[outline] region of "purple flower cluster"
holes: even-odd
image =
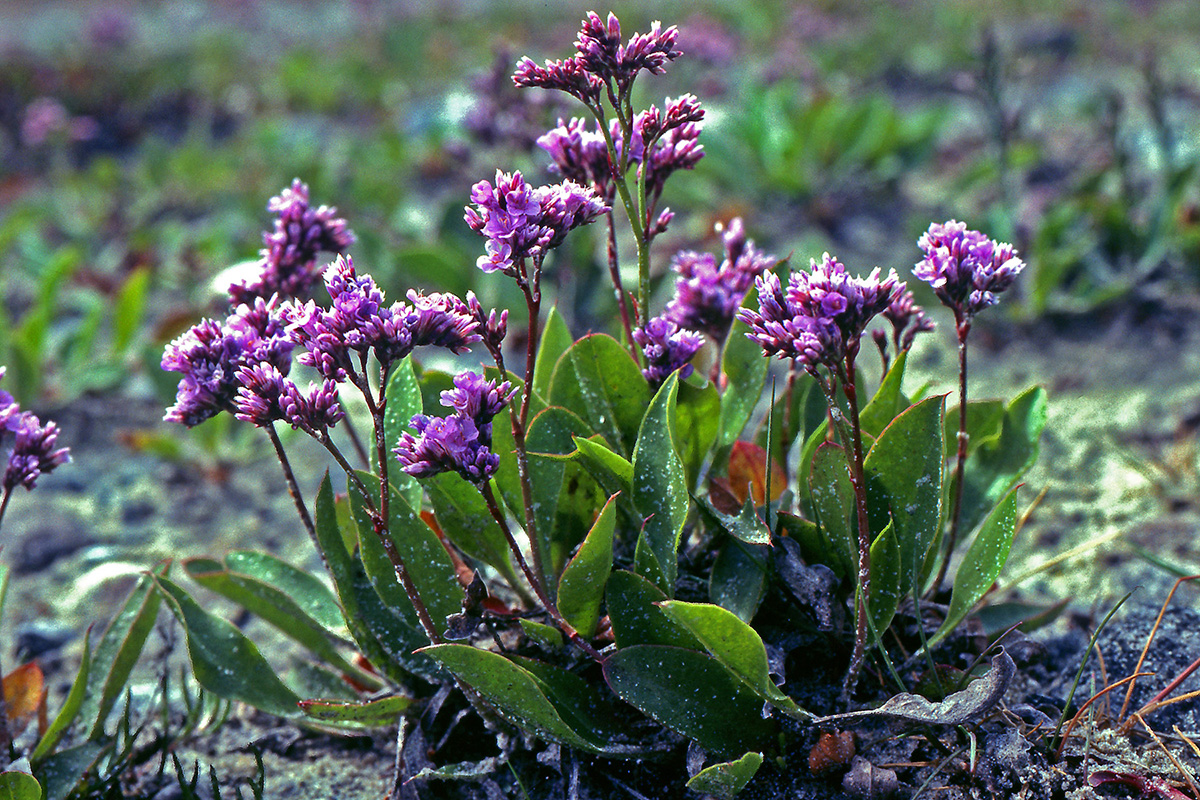
[[[943,224],[933,223],[918,241],[918,245],[925,253],[925,258],[914,267],[914,275],[932,286],[939,299],[954,312],[959,320],[968,319],[983,309],[998,302],[996,295],[1009,287],[1026,264],[1017,256],[1011,244],[997,242],[978,231],[967,229],[966,223],[950,220]]]
[[[678,274],[674,297],[668,304],[664,316],[681,327],[703,332],[719,342],[724,340],[736,313],[755,279],[779,262],[777,258],[766,254],[747,239],[742,218],[732,219],[723,232],[724,259],[719,266],[712,254],[683,251],[675,256],[672,266]]]
[[[35,486],[37,478],[70,461],[69,448],[56,448],[59,429],[53,421],[42,425],[38,417],[31,412],[21,410],[19,405],[8,391],[0,390],[0,442],[4,441],[10,433],[14,436],[13,446],[9,452],[2,482],[3,490],[6,494],[19,485],[31,490]],[[0,380],[7,370],[0,366]]]
[[[655,21],[647,33],[632,35],[625,44],[621,44],[621,31],[618,19],[611,12],[605,21],[594,12],[589,12],[583,22],[575,44],[577,54],[569,58],[545,62],[544,67],[525,57],[518,64],[512,80],[519,87],[538,87],[565,91],[589,105],[598,104],[602,90],[607,89],[611,97],[626,97],[637,75],[643,70],[656,74],[664,73],[666,63],[679,57],[682,53],[676,47],[678,31],[675,25],[663,30],[660,22]]]
[[[696,332],[684,329],[664,315],[650,319],[644,328],[640,327],[633,330],[632,335],[635,342],[643,351],[646,366],[641,370],[644,377],[654,387],[660,386],[673,371],[680,370],[680,379],[688,378],[694,368],[689,362],[703,344],[703,338]]]
[[[355,240],[344,219],[336,217],[337,209],[323,205],[315,208],[310,205],[308,186],[296,178],[290,187],[271,199],[266,208],[277,215],[273,230],[264,234],[264,248],[261,252],[257,275],[243,283],[236,283],[229,287],[231,301],[236,304],[276,294],[286,297],[303,296],[321,275],[315,264],[319,252],[344,253]]]
[[[181,373],[175,404],[168,409],[164,419],[192,427],[223,411],[232,411],[239,387],[238,369],[266,362],[285,376],[290,369],[293,343],[287,332],[283,307],[277,305],[277,297],[268,299],[255,298],[252,304],[242,304],[222,323],[212,319],[204,319],[169,344],[165,349],[161,364],[163,370]]]
[[[865,278],[850,276],[842,264],[826,253],[821,262],[811,261],[809,271],[792,272],[785,290],[776,274],[769,272],[757,279],[760,310],[741,309],[737,316],[751,328],[747,336],[760,344],[765,354],[794,359],[812,373],[822,364],[837,373],[846,357],[857,353],[860,337],[871,319],[889,307],[905,287],[893,270],[881,280],[878,266]]]
[[[240,366],[237,373],[238,389],[233,402],[235,417],[260,427],[265,427],[277,420],[282,420],[313,435],[334,426],[344,417],[338,398],[337,383],[326,378],[320,386],[310,382],[307,391],[302,390],[276,367],[268,362]]]
[[[510,275],[516,275],[518,262],[526,258],[542,258],[548,250],[558,246],[572,229],[591,222],[609,208],[594,191],[569,180],[562,183],[532,188],[517,171],[511,174],[497,170],[495,185],[484,180],[472,187],[471,198],[476,207],[466,207],[464,218],[470,228],[487,239],[485,247],[487,254],[478,260],[477,266],[485,272],[500,271]]]
[[[442,392],[440,401],[443,406],[453,409],[453,413],[443,418],[430,417],[420,414],[413,416],[410,423],[417,435],[405,431],[393,451],[405,472],[418,478],[430,477],[443,472],[456,472],[466,480],[479,485],[488,482],[499,466],[499,455],[491,451],[493,418],[505,408],[511,396],[511,384],[507,381],[500,383],[486,380],[476,372],[465,372],[455,377],[453,389]]]
[[[686,94],[678,98],[667,98],[664,111],[653,105],[634,116],[626,168],[646,163],[647,197],[658,199],[669,176],[680,169],[692,169],[705,154],[699,141],[704,113],[695,95]],[[554,169],[569,180],[592,187],[610,205],[614,198],[613,179],[618,171],[610,159],[603,131],[598,125],[579,118],[573,118],[565,123],[560,120],[558,125],[536,141],[552,157]],[[619,161],[624,159],[625,143],[619,120],[609,122],[608,131]],[[647,142],[651,157],[646,161]]]
[[[385,307],[384,295],[369,275],[358,276],[350,258],[340,256],[325,272],[325,283],[332,301],[332,308],[324,309],[311,302],[291,309],[289,331],[293,341],[307,350],[296,358],[302,364],[313,367],[326,379],[341,383],[356,369],[351,353],[358,353],[363,359],[371,352],[384,368],[410,354],[417,346],[434,345],[459,353],[481,338],[476,320],[465,302],[451,294],[422,295],[414,290],[408,292],[409,303],[398,302]]]

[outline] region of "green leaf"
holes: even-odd
[[[437,535],[408,505],[401,495],[392,487],[389,499],[389,524],[386,533],[435,625],[443,625],[446,618],[461,611],[464,591],[457,578],[453,563]],[[364,498],[355,481],[348,479],[348,491],[355,520],[358,526],[360,551],[364,567],[384,602],[407,613],[411,610],[415,618],[415,611],[396,574],[395,567],[375,529]],[[356,474],[377,503],[379,482],[376,476],[361,471]]]
[[[1002,400],[979,400],[968,402],[968,454],[974,452],[981,444],[998,436],[1001,430],[1006,409]],[[947,408],[944,427],[946,458],[951,460],[956,454],[960,407]]]
[[[715,387],[710,383],[701,388],[683,382],[679,387],[676,408],[676,422],[675,435],[680,457],[684,465],[687,487],[694,487],[705,459],[716,441],[720,424],[720,397]]]
[[[637,543],[635,562],[637,571],[654,581],[669,595],[673,594],[678,565],[677,550],[689,509],[689,497],[682,463],[678,455],[673,433],[675,429],[675,403],[678,386],[677,373],[672,373],[664,382],[647,409],[638,435],[633,457],[634,478],[633,497],[635,507],[645,522]]]
[[[735,540],[729,540],[716,556],[709,579],[709,596],[711,601],[730,611],[743,621],[751,622],[766,594],[770,575],[767,546],[746,544]]]
[[[358,726],[372,728],[380,728],[395,725],[402,714],[413,702],[412,698],[401,696],[390,696],[362,703],[345,702],[325,700],[301,700],[299,706],[304,715],[321,722],[344,726]]]
[[[185,629],[189,659],[197,682],[207,690],[224,699],[239,701],[268,713],[287,718],[301,716],[297,706],[300,698],[284,685],[254,644],[231,623],[205,611],[183,589],[164,577],[158,575],[156,582],[173,612]]]
[[[519,619],[522,630],[529,639],[551,650],[560,650],[564,645],[564,638],[562,632],[554,626],[526,619]]]
[[[606,741],[614,739],[625,726],[614,712],[611,702],[595,685],[576,674],[548,663],[514,654],[511,659],[535,678],[543,692],[551,701],[562,718],[574,730],[595,741]]]
[[[36,779],[28,773],[17,771],[0,772],[0,800],[42,800],[42,788]]]
[[[224,564],[205,558],[188,559],[183,564],[185,572],[198,584],[233,601],[269,623],[303,646],[319,658],[341,671],[357,675],[359,670],[339,652],[333,641],[333,631],[343,626],[341,613],[331,592],[313,576],[297,571],[290,573],[291,566],[267,554],[240,551],[227,555]],[[287,588],[272,585],[267,579],[272,575],[285,575]]]
[[[898,548],[896,565],[900,568],[899,592],[906,594],[919,584],[922,571],[942,527],[944,462],[942,437],[945,396],[932,396],[907,409],[894,418],[882,432],[864,459],[864,466],[872,528],[879,531],[890,521]]]
[[[616,340],[604,334],[591,334],[574,343],[559,360],[552,377],[548,401],[552,404],[579,411],[594,431],[601,434],[613,451],[627,456],[631,452],[637,437],[643,414],[650,400],[650,387],[626,349]]]
[[[554,370],[561,356],[570,348],[574,341],[562,315],[557,311],[557,307],[552,307],[546,318],[537,352],[533,380],[533,390],[546,400],[549,393]]]
[[[523,730],[538,735],[547,740],[594,753],[604,753],[605,743],[591,739],[568,724],[532,674],[500,654],[467,645],[455,644],[442,644],[424,648],[421,652],[432,658],[482,695],[502,717]]]
[[[700,502],[701,513],[737,540],[752,545],[761,545],[770,543],[770,532],[765,523],[758,515],[753,494],[748,494],[744,503],[737,515],[730,515],[718,510],[708,497],[702,498]]]
[[[854,493],[845,450],[839,445],[826,442],[817,447],[812,458],[809,484],[813,511],[823,535],[823,549],[837,561],[825,564],[841,575],[855,574],[858,557],[857,521]]]
[[[667,596],[653,584],[640,576],[624,570],[616,570],[609,576],[606,591],[606,604],[617,647],[622,648],[643,644],[661,644],[701,650],[703,645],[684,627],[667,616],[658,603],[667,600]]]
[[[53,752],[65,733],[74,721],[82,708],[91,667],[92,655],[90,636],[85,636],[84,651],[78,671],[61,709],[43,735],[29,758],[31,763],[35,766]]]
[[[721,400],[718,446],[722,448],[729,447],[739,437],[761,397],[770,362],[763,354],[761,346],[746,336],[749,326],[736,319],[725,342],[721,369],[728,382]],[[755,293],[752,289],[744,302],[743,307],[754,300]]]
[[[944,623],[929,641],[927,647],[931,648],[951,633],[967,615],[978,600],[984,595],[997,579],[1007,559],[1015,533],[1017,516],[1016,487],[1014,487],[992,511],[985,521],[965,554],[955,574],[950,604]]]
[[[444,535],[467,556],[497,569],[509,583],[519,583],[511,559],[511,552],[498,523],[491,515],[479,490],[456,473],[443,473],[423,480],[437,520]]]
[[[593,472],[603,487],[611,494],[623,493],[631,496],[634,475],[633,466],[629,460],[611,450],[603,444],[584,437],[574,437],[574,442],[583,461]]]
[[[404,432],[408,431],[411,418],[424,410],[421,388],[413,367],[411,355],[396,363],[392,366],[385,393],[384,422],[385,441],[389,449],[395,446]],[[404,497],[411,506],[419,508],[423,494],[418,480],[399,469],[394,463],[389,465],[389,481]],[[376,448],[370,447],[372,469],[378,473]]]
[[[761,717],[762,701],[713,657],[693,650],[655,645],[638,645],[613,652],[604,663],[604,675],[613,691],[624,700],[668,727],[693,739],[707,750],[723,756],[762,748],[770,740],[775,726]]]
[[[87,741],[78,745],[55,752],[43,760],[37,767],[36,776],[42,787],[42,800],[65,800],[79,784],[85,773],[94,772],[98,759],[109,747],[97,741]]]
[[[404,669],[432,678],[439,672],[428,659],[411,652],[427,643],[427,639],[413,620],[401,617],[396,610],[386,607],[372,585],[360,560],[347,550],[338,518],[329,476],[327,471],[320,485],[315,503],[314,522],[323,558],[331,576],[351,634],[367,659],[382,672],[396,682],[404,682]],[[347,521],[346,528],[354,527],[353,522]]]
[[[996,439],[982,442],[967,460],[959,531],[970,532],[1014,485],[1036,460],[1040,436],[1048,418],[1047,395],[1042,387],[1032,387],[1013,400],[1006,409],[1000,433]]]
[[[877,437],[903,409],[908,408],[909,402],[900,389],[905,369],[908,351],[902,351],[894,361],[876,393],[860,414],[861,429]]]
[[[712,797],[716,800],[732,800],[749,782],[762,764],[763,756],[758,752],[749,752],[735,761],[718,763],[705,768],[687,782],[686,787],[691,791]]]
[[[127,353],[134,336],[141,326],[145,311],[151,269],[143,267],[134,270],[128,277],[117,294],[113,308],[113,352],[118,356],[123,356]]]
[[[900,602],[906,592],[902,588],[902,578],[906,571],[901,566],[901,549],[896,539],[894,523],[889,522],[875,539],[870,548],[870,596],[868,600],[868,612],[877,635],[881,637],[890,626]]]
[[[89,739],[98,739],[104,737],[104,724],[117,698],[123,694],[131,672],[141,653],[147,638],[155,623],[162,598],[154,589],[153,577],[145,574],[136,584],[120,610],[104,632],[94,652],[80,717],[89,728]],[[165,576],[167,569],[164,565],[157,573]]]
[[[599,618],[599,611],[608,577],[612,570],[614,537],[616,517],[615,502],[617,495],[612,495],[605,504],[579,549],[563,570],[558,583],[558,609],[565,619],[585,638],[591,638],[595,633]]]
[[[596,482],[579,466],[565,458],[576,450],[574,437],[591,433],[586,423],[574,413],[561,407],[551,406],[539,413],[529,425],[527,438],[530,480],[536,525],[542,543],[543,573],[550,575],[557,574],[568,552],[582,540],[591,524],[594,510],[604,499]]]
[[[710,604],[673,601],[659,603],[667,616],[687,628],[701,643],[709,653],[759,697],[792,716],[805,719],[810,716],[797,706],[794,701],[780,690],[770,678],[766,649],[758,633],[745,622],[726,609]]]

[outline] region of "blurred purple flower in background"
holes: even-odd
[[[315,208],[310,205],[308,186],[296,178],[291,185],[269,201],[267,209],[277,215],[273,230],[264,234],[264,248],[257,266],[258,274],[241,283],[235,283],[228,288],[233,303],[246,302],[257,296],[267,296],[277,293],[285,297],[303,297],[322,274],[316,266],[317,255],[322,252],[342,254],[354,243],[355,238],[344,219],[337,217],[337,208],[322,205]]]
[[[692,373],[693,367],[689,362],[704,343],[701,335],[693,331],[683,329],[664,315],[649,320],[644,328],[640,327],[633,330],[633,339],[643,352],[646,366],[642,370],[642,374],[655,389],[661,385],[672,372],[679,370],[679,379],[685,379]]]
[[[778,259],[761,251],[746,235],[742,218],[733,218],[723,231],[718,223],[717,230],[723,234],[724,258],[719,266],[711,254],[682,251],[674,257],[672,267],[678,274],[674,297],[668,304],[664,315],[681,327],[704,332],[719,343],[725,339],[737,311],[756,278],[778,263]]]

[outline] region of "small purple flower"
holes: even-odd
[[[620,24],[616,16],[611,12],[605,22],[594,12],[589,12],[583,23],[576,42],[576,48],[584,69],[606,82],[615,82],[623,95],[642,69],[656,75],[664,72],[666,63],[679,57],[682,53],[675,48],[679,32],[675,26],[663,30],[660,22],[654,21],[648,33],[632,35],[626,44],[622,46]]]
[[[548,153],[553,161],[552,169],[565,178],[579,184],[592,186],[610,205],[613,199],[611,193],[612,166],[603,134],[597,123],[591,123],[581,118],[573,118],[564,123],[560,118],[557,126],[537,139],[537,144]]]
[[[480,257],[476,265],[485,272],[501,271],[511,275],[516,273],[516,262],[529,257],[540,258],[549,250],[561,244],[570,230],[592,221],[609,209],[595,191],[568,180],[558,184],[533,188],[528,185],[519,172],[508,174],[497,170],[495,185],[485,180],[474,185],[470,197],[475,207],[466,207],[464,218],[470,228],[488,240],[485,246],[487,255]]]
[[[417,434],[403,432],[394,452],[405,472],[419,478],[428,477],[444,472],[453,471],[472,483],[483,484],[494,475],[499,465],[499,455],[491,451],[492,422],[495,415],[501,412],[511,397],[511,383],[484,380],[478,373],[466,372],[455,377],[454,389],[442,392],[440,401],[442,405],[453,409],[453,413],[443,418],[432,418],[418,413],[409,422]]]
[[[849,276],[843,265],[826,252],[820,264],[812,259],[809,270],[792,272],[786,290],[773,273],[766,273],[757,280],[760,308],[758,312],[743,308],[737,316],[752,329],[747,335],[763,347],[765,354],[794,359],[812,372],[821,364],[837,372],[846,357],[857,353],[860,338],[870,320],[887,308],[904,288],[894,270],[881,280],[879,268],[875,268],[867,278]]]
[[[925,253],[925,258],[914,267],[914,275],[932,286],[939,299],[954,311],[958,320],[969,319],[981,310],[998,302],[996,295],[1009,287],[1026,264],[1017,256],[1011,244],[996,242],[979,231],[968,230],[965,223],[950,220],[943,224],[933,223],[918,241],[918,245]]]
[[[232,411],[238,388],[237,372],[240,366],[261,362],[269,363],[285,375],[290,370],[292,343],[285,326],[286,308],[277,305],[277,297],[266,300],[260,297],[254,300],[253,305],[242,304],[222,324],[212,319],[204,319],[169,344],[165,349],[161,364],[163,370],[181,373],[175,405],[167,409],[164,419],[192,427],[223,411]]]
[[[917,334],[934,330],[936,325],[926,314],[923,308],[915,303],[913,291],[905,289],[881,314],[891,323],[893,331],[892,340],[898,350],[903,351],[910,349]]]
[[[530,58],[524,57],[519,61],[512,77],[513,83],[519,87],[535,87],[563,91],[578,99],[590,107],[594,107],[599,104],[604,85],[601,79],[587,70],[582,60],[578,56],[565,59],[547,60],[540,66]]]
[[[756,278],[777,263],[778,259],[762,252],[746,236],[741,217],[732,220],[723,234],[725,257],[719,267],[713,255],[682,251],[675,256],[672,266],[679,276],[676,282],[675,295],[666,308],[665,316],[681,327],[704,332],[717,341],[723,341],[738,309]]]
[[[635,343],[642,348],[646,365],[642,372],[647,381],[654,387],[660,386],[672,372],[679,370],[679,379],[685,379],[692,373],[693,367],[689,362],[703,344],[703,338],[696,332],[680,328],[676,323],[665,316],[659,316],[649,320],[644,328],[636,328],[632,333]]]
[[[259,275],[244,283],[231,285],[229,289],[231,298],[234,303],[246,302],[257,296],[266,296],[276,293],[288,297],[303,296],[321,275],[315,265],[319,252],[344,253],[356,239],[344,219],[337,217],[337,208],[322,205],[314,208],[310,205],[308,186],[296,178],[290,187],[271,199],[266,208],[277,215],[273,231],[264,234],[265,247],[261,252]]]
[[[242,365],[238,371],[238,392],[234,400],[235,417],[263,428],[277,420],[287,421],[293,428],[312,433],[328,430],[345,416],[338,401],[337,383],[327,379],[319,386],[310,382],[307,392],[302,390],[291,380],[283,375],[275,366],[265,362],[252,365]]]
[[[30,491],[35,486],[37,478],[70,461],[69,448],[56,448],[59,430],[55,422],[48,422],[43,426],[36,415],[30,412],[22,412],[18,404],[9,392],[0,389],[0,442],[4,441],[10,433],[14,435],[14,444],[9,453],[1,485],[6,494],[20,484]],[[6,368],[0,367],[0,380],[5,376]]]
[[[325,282],[332,301],[330,310],[321,309],[312,302],[292,310],[289,329],[293,341],[307,350],[296,358],[302,364],[314,367],[324,378],[337,382],[346,380],[347,374],[355,369],[351,353],[365,355],[372,352],[384,367],[409,355],[417,346],[434,345],[459,353],[481,338],[476,321],[466,303],[452,294],[433,294],[426,296],[412,290],[407,294],[411,305],[399,302],[386,307],[383,293],[369,275],[358,276],[350,257],[340,257],[326,270]]]
[[[469,311],[476,324],[476,329],[480,334],[485,345],[490,351],[494,352],[500,349],[507,334],[508,309],[498,311],[493,309],[489,312],[485,312],[473,291],[468,293],[466,302]]]
[[[5,493],[20,485],[27,490],[34,488],[37,478],[70,461],[69,448],[56,448],[59,429],[53,421],[42,425],[37,416],[30,412],[21,412],[10,418],[6,426],[14,435],[14,443],[9,455],[2,485]]]

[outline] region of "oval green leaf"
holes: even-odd
[[[599,612],[608,578],[612,570],[614,537],[616,517],[615,501],[618,495],[613,495],[607,501],[574,557],[568,562],[559,579],[558,590],[558,609],[565,619],[585,638],[591,638],[595,633],[599,618]]]
[[[732,800],[749,782],[762,764],[763,756],[758,752],[750,752],[735,761],[718,763],[705,768],[687,782],[686,787],[691,791],[710,796],[718,800]]]
[[[636,570],[656,583],[668,595],[673,594],[678,565],[677,554],[680,538],[689,510],[689,497],[683,468],[674,439],[676,398],[678,387],[677,373],[672,373],[664,382],[647,409],[639,431],[632,461],[634,472],[633,502],[645,522],[637,543],[635,558]]]

